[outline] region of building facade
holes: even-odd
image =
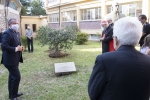
[[[47,16],[43,16],[42,15],[38,16],[21,16],[21,32],[24,37],[25,33],[25,29],[26,31],[28,24],[33,31],[33,37],[35,37],[38,29],[39,29],[40,26],[46,26],[47,24]]]
[[[66,25],[77,25],[83,33],[84,32],[85,32],[91,35],[90,36],[89,39],[93,40],[94,39],[98,39],[97,34],[101,34],[101,28],[100,23],[102,18],[103,19],[104,18],[106,14],[110,13],[113,2],[117,0],[45,0],[46,2],[46,11],[48,15],[48,25],[52,28],[58,29]],[[141,14],[143,14],[147,15],[148,19],[150,18],[150,0],[120,0],[116,1],[119,3],[119,9],[120,13],[124,14],[127,16],[137,17],[138,16]]]
[[[18,21],[20,25],[20,16],[21,6],[22,6],[20,2],[20,0],[5,0],[0,0],[0,28],[1,30],[0,31],[5,30],[8,28],[8,24],[7,24],[9,19],[12,18],[16,18]],[[8,3],[7,1],[8,1],[10,2]]]

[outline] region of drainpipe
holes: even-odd
[[[5,0],[5,4],[4,8],[5,14],[5,21],[6,25],[5,23],[6,27],[5,25],[6,30],[8,27],[8,8],[10,0]]]
[[[61,0],[59,0],[59,29],[61,29],[61,19],[60,16],[61,18],[61,13],[60,9],[61,5]]]
[[[59,29],[61,29],[60,17],[60,3],[59,6]]]

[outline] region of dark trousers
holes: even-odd
[[[17,97],[19,85],[21,77],[20,72],[18,66],[5,66],[8,70],[9,71],[8,84],[9,98],[13,98]]]
[[[33,38],[32,36],[30,40],[27,36],[27,42],[28,48],[28,52],[33,52]],[[31,48],[30,49],[30,47],[31,47]]]

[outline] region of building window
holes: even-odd
[[[77,19],[77,17],[76,10],[72,10],[74,11],[70,11],[62,12],[62,21],[76,21]]]
[[[139,4],[142,4],[140,3],[136,2],[138,3],[131,4],[119,5],[119,12],[125,15],[126,16],[130,16],[135,17],[136,15],[136,9],[137,9]],[[108,6],[108,13],[112,12],[111,11],[111,6]],[[137,8],[136,6],[137,4]]]
[[[108,6],[108,11],[106,12],[111,13],[111,7],[113,6]]]
[[[33,32],[36,32],[36,24],[32,24]]]
[[[18,9],[17,5],[13,2],[10,2],[9,4],[9,8],[10,7],[16,10]]]
[[[92,20],[101,19],[101,8],[92,8],[88,9],[85,9],[81,10],[81,14],[82,12],[81,16],[82,20]]]
[[[122,5],[122,13],[126,15],[126,16],[130,16],[135,17],[136,15],[136,4],[128,4],[126,5]]]
[[[108,6],[108,11],[106,12],[111,13],[112,6]],[[119,12],[122,13],[122,5],[119,5]]]
[[[136,5],[134,4],[129,4],[129,16],[135,17],[135,15],[136,9],[135,11],[136,7],[135,9]]]
[[[50,22],[59,22],[59,13],[52,13],[54,14],[50,14],[49,18]]]

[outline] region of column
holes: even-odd
[[[105,1],[106,0],[101,0],[101,12],[102,20],[104,18],[107,13],[107,7]]]
[[[150,0],[142,0],[142,14],[145,14],[150,21]]]
[[[79,6],[77,6],[77,11],[76,9],[77,17],[77,26],[79,27],[80,22],[81,18],[81,14],[80,11]]]
[[[45,7],[48,7],[48,0],[44,0],[45,2]]]
[[[61,0],[58,0],[59,4],[59,29],[61,29],[62,18],[61,7]]]

